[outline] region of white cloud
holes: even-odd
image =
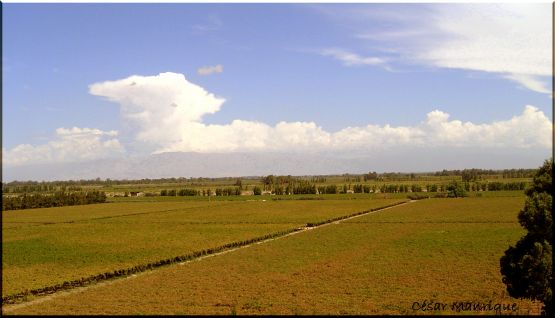
[[[156,76],[134,76],[120,80],[91,85],[91,94],[103,96],[120,104],[123,117],[137,126],[136,137],[138,141],[147,141],[154,145],[157,153],[173,151],[216,152],[247,151],[363,151],[367,152],[405,146],[441,147],[506,148],[512,149],[541,148],[551,148],[551,122],[539,109],[532,106],[525,106],[523,113],[507,120],[481,124],[449,119],[449,115],[438,110],[428,113],[426,120],[413,126],[370,125],[362,127],[349,127],[334,133],[327,132],[313,122],[280,122],[274,126],[255,121],[235,120],[225,125],[210,125],[203,123],[202,117],[207,114],[212,114],[219,110],[224,100],[187,81],[182,74],[164,73]],[[171,106],[172,102],[178,106]]]
[[[38,164],[58,162],[65,162],[82,161],[113,157],[121,155],[125,152],[123,147],[117,139],[112,137],[117,136],[117,131],[102,131],[98,129],[82,128],[74,127],[69,129],[63,128],[56,129],[56,139],[44,144],[36,146],[25,144],[21,144],[9,150],[2,148],[3,158],[3,163],[9,166],[13,166],[31,164]]]
[[[347,66],[370,65],[381,65],[385,64],[386,60],[382,58],[376,57],[363,57],[351,52],[342,49],[334,48],[320,50],[320,54],[324,56],[330,56],[340,61]]]
[[[530,4],[516,3],[497,4],[442,4],[399,6],[351,6],[336,10],[319,10],[332,18],[347,21],[357,30],[353,36],[368,42],[369,46],[396,56],[395,62],[424,64],[436,67],[488,72],[513,81],[530,90],[542,93],[551,94],[550,84],[552,67],[552,10],[550,3],[534,3]],[[395,59],[389,55],[390,63]]]
[[[200,75],[205,76],[217,73],[222,73],[223,71],[223,66],[219,64],[218,65],[212,66],[205,66],[198,69],[197,68],[197,73]]]
[[[551,55],[552,46],[551,21],[551,3],[540,4],[462,5],[441,7],[435,23],[438,29],[453,36],[422,52],[416,57],[441,67],[467,69],[498,73],[521,84],[527,88],[540,93],[550,93],[545,82],[546,78],[551,75],[552,66]]]
[[[540,93],[551,94],[551,89],[546,86],[548,85],[546,82],[542,81],[535,76],[523,74],[507,74],[505,78],[516,81],[526,88]]]
[[[235,151],[254,152],[293,152],[304,153],[317,152],[366,155],[409,148],[439,152],[448,152],[454,149],[477,149],[507,151],[526,151],[536,149],[551,149],[553,125],[541,110],[533,106],[525,106],[523,112],[509,119],[479,124],[450,119],[449,114],[436,110],[429,112],[423,121],[412,126],[370,125],[358,127],[348,127],[334,133],[328,132],[313,122],[280,122],[273,126],[260,122],[237,119],[228,124],[204,124],[203,116],[217,112],[225,100],[188,81],[182,74],[163,73],[155,76],[132,76],[120,80],[97,83],[90,86],[91,94],[105,97],[119,104],[124,124],[132,127],[135,141],[156,153],[176,152],[226,153]],[[56,129],[56,139],[47,143],[36,146],[25,144],[19,145],[9,150],[3,149],[3,162],[8,166],[42,163],[82,161],[122,156],[127,152],[117,138],[118,131],[104,131],[97,129],[72,127]]]
[[[427,120],[422,127],[427,136],[428,142],[436,146],[447,146],[464,147],[475,146],[481,148],[533,148],[535,147],[549,149],[552,144],[552,131],[553,127],[551,121],[537,108],[527,104],[521,114],[508,120],[494,122],[486,124],[474,124],[470,122],[464,123],[458,120],[448,120],[449,115],[440,111],[436,111],[428,113]]]
[[[134,125],[138,132],[137,137],[139,141],[160,145],[178,142],[182,138],[184,129],[191,123],[200,121],[205,114],[212,114],[218,111],[225,100],[217,97],[195,84],[188,82],[182,74],[166,72],[155,76],[131,76],[125,79],[92,84],[89,88],[89,92],[94,95],[104,96],[120,105],[123,118]]]
[[[453,35],[438,46],[422,54],[421,58],[433,60],[438,66],[479,70],[489,72],[543,76],[551,76],[551,3],[539,4],[467,5],[442,6],[435,24],[440,30]]]

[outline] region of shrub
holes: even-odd
[[[408,198],[412,200],[416,200],[427,199],[430,197],[427,195],[421,194],[415,193],[417,194],[411,194],[407,195],[407,199]]]
[[[464,184],[461,183],[456,181],[452,181],[446,188],[448,192],[447,196],[455,198],[460,197],[465,197],[467,196]]]

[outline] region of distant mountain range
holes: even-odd
[[[431,151],[413,151],[406,149],[402,151],[377,153],[373,155],[364,155],[346,154],[342,155],[317,153],[310,154],[288,153],[245,153],[207,154],[184,152],[165,153],[133,158],[109,159],[82,162],[47,164],[7,167],[3,165],[3,182],[18,180],[35,180],[39,181],[93,179],[98,177],[102,179],[128,179],[186,177],[229,177],[273,175],[322,175],[352,173],[365,173],[370,171],[385,172],[409,172],[438,171],[445,169],[481,168],[488,169],[523,168],[537,168],[549,155],[542,157],[522,152],[517,154],[501,153],[490,154],[474,151],[457,150],[446,153],[435,153]],[[443,163],[437,166],[437,162]]]

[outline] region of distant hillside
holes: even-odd
[[[402,152],[385,152],[363,157],[348,153],[342,156],[327,154],[259,153],[204,154],[198,153],[166,153],[137,158],[119,159],[109,159],[84,162],[35,165],[12,167],[3,166],[3,182],[18,180],[70,180],[102,178],[121,179],[130,179],[176,177],[223,177],[256,176],[272,174],[279,175],[313,175],[355,173],[394,171],[401,172],[436,171],[446,169],[483,168],[487,169],[528,168],[540,165],[549,155],[543,156],[527,154],[499,154],[491,155],[461,150],[446,153],[422,152],[418,153],[407,149]],[[440,166],[431,166],[431,157],[444,163]],[[480,158],[479,163],[475,158]]]

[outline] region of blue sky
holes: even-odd
[[[321,150],[351,151],[341,145],[351,142],[354,149],[384,150],[399,138],[411,144],[416,140],[439,151],[448,151],[450,146],[504,148],[547,154],[551,152],[551,102],[551,25],[550,4],[521,7],[497,7],[458,5],[338,4],[3,4],[3,152],[5,164],[30,164],[39,161],[77,161],[105,157],[179,151],[219,152],[236,151],[299,151],[312,145]],[[160,82],[176,93],[184,110],[160,114],[148,103],[161,94],[154,89]],[[117,83],[133,75],[138,75],[144,99],[129,102],[131,94]],[[214,109],[202,111],[200,117],[186,120],[189,108],[201,107],[214,101]],[[446,123],[438,125],[451,131],[432,131],[430,121],[433,112]],[[206,75],[199,74],[199,68],[219,66],[221,71]],[[73,147],[88,136],[95,136],[85,150]],[[528,134],[519,144],[510,132],[520,129]],[[202,88],[206,93],[187,93],[189,85]],[[264,136],[244,141],[241,134]],[[133,117],[132,112],[141,112],[149,119]],[[268,141],[269,136],[278,136],[278,142]],[[449,136],[445,138],[427,137],[432,134]],[[158,76],[171,73],[185,76]],[[242,124],[232,125],[233,120],[241,120]],[[213,93],[221,102],[210,99]],[[187,104],[191,99],[200,105]],[[95,92],[90,87],[99,83]]]

